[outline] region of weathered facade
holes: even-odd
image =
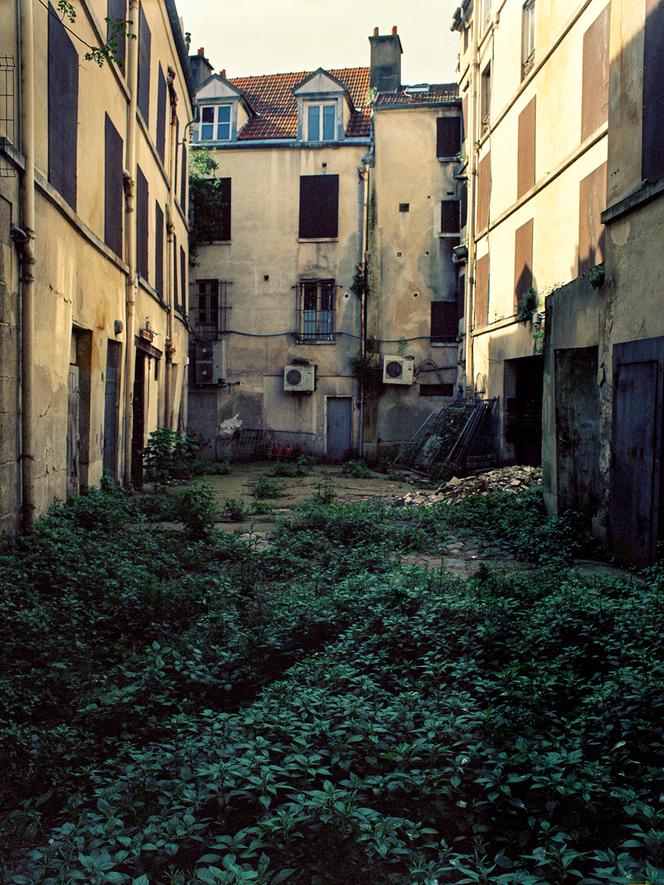
[[[173,1],[79,0],[74,21],[63,20],[53,7],[30,0],[0,7],[0,78],[3,84],[0,118],[0,363],[3,381],[0,408],[2,448],[0,455],[0,528],[14,530],[22,508],[26,526],[52,502],[99,483],[103,470],[128,482],[140,476],[141,454],[149,432],[159,425],[181,426],[185,419],[187,332],[185,325],[188,254],[186,140],[192,113],[186,50]],[[106,17],[129,21],[137,39],[120,39],[118,59],[99,66],[85,52],[107,41]]]
[[[232,79],[213,74],[203,54],[191,59],[201,81],[196,91],[201,117],[195,133],[196,146],[210,148],[224,210],[208,243],[201,246],[191,276],[191,315],[190,428],[203,439],[208,457],[221,457],[227,450],[226,423],[236,418],[244,429],[286,432],[290,446],[300,445],[336,461],[355,453],[378,456],[382,441],[389,446],[409,438],[417,422],[455,392],[457,321],[450,318],[432,347],[432,301],[453,300],[456,318],[456,275],[451,258],[452,241],[458,236],[458,203],[450,232],[441,236],[441,201],[457,194],[451,171],[457,157],[437,158],[437,116],[453,116],[459,129],[455,87],[426,87],[426,96],[401,87],[401,44],[396,30],[390,35],[373,34],[370,67]],[[437,382],[435,405],[418,402],[415,367]],[[382,381],[386,355],[405,370],[405,377]]]
[[[460,32],[460,87],[465,125],[464,164],[459,175],[468,182],[468,210],[461,248],[466,262],[465,344],[463,358],[466,390],[470,396],[498,397],[495,451],[502,463],[541,463],[544,373],[543,340],[546,320],[545,295],[585,275],[604,260],[605,236],[600,217],[606,203],[609,8],[606,0],[560,0],[554,4],[531,0],[465,0],[454,16],[453,27]]]

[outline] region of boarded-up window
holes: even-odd
[[[604,260],[604,251],[605,231],[604,226],[601,222],[601,213],[606,209],[607,193],[607,164],[605,163],[581,181],[580,186],[579,248],[579,273],[585,273]]]
[[[476,261],[475,272],[475,284],[474,327],[482,327],[488,325],[489,305],[489,256],[486,255]]]
[[[180,311],[181,309],[178,279],[178,246],[177,235],[173,234],[173,269],[172,273],[173,291],[173,303],[176,310]]]
[[[180,249],[180,281],[181,303],[181,309],[184,314],[186,308],[186,295],[187,291],[186,278],[186,255],[184,247],[181,244]]]
[[[431,343],[455,343],[458,335],[458,313],[457,304],[456,300],[451,302],[441,301],[435,301],[431,303],[431,315],[430,338]]]
[[[531,219],[515,231],[515,266],[514,289],[514,305],[516,310],[519,301],[533,284],[533,220]]]
[[[155,202],[155,267],[154,288],[164,300],[164,213],[159,204]]]
[[[437,158],[448,158],[455,157],[461,151],[461,118],[456,116],[450,117],[437,117]]]
[[[477,230],[481,231],[488,227],[491,183],[491,166],[490,153],[487,153],[480,162],[478,167],[477,204]]]
[[[467,182],[463,181],[460,185],[460,189],[459,194],[460,198],[459,202],[460,226],[460,231],[467,225],[468,203],[468,193]]]
[[[147,180],[141,169],[137,166],[136,197],[136,244],[137,252],[136,259],[138,272],[145,280],[149,280],[148,257],[148,212],[149,192]]]
[[[173,181],[176,199],[182,204],[182,196],[178,189],[179,152],[179,120],[176,115],[175,120],[175,148]]]
[[[79,60],[77,52],[53,6],[49,4],[48,27],[48,179],[72,208],[76,209],[77,173],[78,97]]]
[[[138,52],[139,56],[138,73],[138,95],[137,99],[138,107],[146,124],[149,124],[150,94],[151,39],[151,33],[141,4],[139,8],[139,47]]]
[[[441,204],[441,233],[446,234],[458,234],[460,229],[460,202],[457,200],[444,200]]]
[[[604,10],[585,33],[583,43],[582,102],[582,122],[581,141],[585,140],[608,120],[609,80],[609,30],[610,20],[609,5]]]
[[[180,190],[180,205],[184,213],[187,214],[188,171],[188,153],[186,143],[182,143],[181,175]]]
[[[124,24],[126,20],[126,0],[107,0],[107,41],[110,46],[114,48],[114,53],[120,68],[124,70],[124,66],[126,53],[126,37],[124,32],[120,26]]]
[[[459,320],[463,320],[465,313],[465,282],[466,278],[465,274],[460,274],[457,283],[457,309]]]
[[[158,70],[157,118],[156,145],[162,164],[165,160],[166,124],[166,81],[160,64]]]
[[[339,175],[312,175],[300,177],[299,238],[337,238],[338,231]]]
[[[533,98],[519,115],[518,124],[518,161],[517,184],[517,198],[519,198],[534,186],[536,177],[536,97]]]
[[[660,0],[646,0],[646,19],[644,33],[643,110],[642,145],[642,177],[652,182],[664,177],[664,2]]]
[[[104,240],[117,256],[122,257],[123,253],[123,216],[124,200],[123,177],[123,141],[107,114],[105,120],[104,189],[105,194],[104,211]]]

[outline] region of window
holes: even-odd
[[[297,337],[300,342],[335,341],[335,317],[336,285],[334,280],[307,280],[301,282],[299,286],[298,330]]]
[[[336,118],[336,103],[328,103],[324,104],[311,104],[307,105],[307,141],[331,141],[335,140]]]
[[[608,120],[609,82],[609,48],[610,12],[608,4],[606,7],[584,34],[583,44],[582,91],[582,111],[581,140],[585,140]],[[644,76],[644,89],[647,93],[649,85]],[[648,106],[644,98],[644,113]],[[650,24],[646,23],[646,32]],[[657,149],[661,151],[661,144]]]
[[[111,45],[115,44],[115,54],[119,68],[124,71],[126,49],[126,37],[124,31],[119,31],[116,26],[116,22],[125,23],[126,17],[126,0],[108,0],[107,5],[107,32],[106,41]]]
[[[166,132],[166,80],[160,63],[158,67],[157,117],[156,144],[159,156],[163,164],[165,160]]]
[[[491,65],[489,62],[482,73],[481,82],[480,115],[481,121],[481,135],[488,131],[490,122],[491,88]]]
[[[453,234],[458,235],[460,230],[460,202],[457,200],[444,200],[441,204],[441,234]]]
[[[400,203],[399,206],[399,212],[402,213],[408,213],[410,210],[410,204],[408,203]]]
[[[193,320],[196,337],[206,341],[215,340],[228,330],[227,319],[229,309],[228,302],[228,287],[232,284],[228,281],[212,279],[196,280],[196,291]]]
[[[664,176],[664,153],[662,146],[664,139],[664,6],[654,0],[647,0],[644,34],[643,79],[642,166],[642,177],[652,183]]]
[[[532,219],[516,230],[515,235],[515,263],[514,286],[514,303],[515,313],[518,308],[520,299],[522,299],[533,284],[533,235],[534,223]]]
[[[199,130],[199,141],[221,141],[230,140],[231,136],[231,105],[226,104],[222,105],[209,105],[201,107],[201,120]]]
[[[438,384],[432,383],[427,384],[420,384],[419,389],[419,395],[425,397],[452,397],[454,394],[454,385],[451,383],[442,383]]]
[[[476,261],[475,270],[475,293],[474,316],[474,325],[476,328],[488,325],[489,307],[489,294],[490,278],[489,255],[486,255]]]
[[[459,116],[437,117],[437,137],[436,154],[439,159],[455,157],[460,153],[462,140],[461,133],[462,120]]]
[[[482,231],[488,227],[490,210],[491,180],[491,157],[489,152],[480,160],[478,168],[477,189],[477,227],[478,231]]]
[[[483,30],[489,23],[491,12],[491,0],[481,0],[480,11],[480,22]]]
[[[48,27],[48,180],[72,208],[76,210],[77,184],[78,85],[79,79],[79,59],[77,51],[52,6],[49,6]]]
[[[150,88],[151,46],[151,33],[141,4],[139,10],[139,47],[138,52],[139,56],[138,71],[138,107],[146,124],[149,124]]]
[[[183,245],[180,245],[180,280],[181,302],[181,312],[185,315],[187,308],[187,295],[188,293],[186,272],[187,262],[185,249]]]
[[[534,186],[536,178],[536,97],[533,98],[519,115],[518,124],[517,171],[517,200]]]
[[[527,0],[522,9],[522,43],[521,66],[521,79],[523,80],[531,70],[534,64],[535,52],[535,0]]]
[[[164,213],[157,201],[155,204],[155,267],[154,288],[163,300],[165,295],[164,288]]]
[[[115,128],[108,114],[105,114],[104,203],[104,240],[117,256],[122,257],[123,253],[123,226],[124,204],[123,173],[123,140]]]
[[[431,315],[430,340],[432,344],[456,343],[458,333],[458,313],[457,300],[448,302],[446,301],[435,301],[431,303]]]
[[[231,240],[231,178],[216,179],[212,178],[192,181],[191,192],[193,219],[193,228],[195,235],[200,243],[210,243],[218,241],[226,242]]]
[[[336,239],[338,234],[339,175],[312,175],[300,177],[299,235],[300,239]]]
[[[140,167],[137,167],[136,196],[136,250],[137,270],[142,278],[147,281],[149,276],[148,267],[148,213],[149,193],[148,182]]]

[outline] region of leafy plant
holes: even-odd
[[[210,540],[213,534],[215,522],[220,514],[213,491],[209,485],[203,481],[197,481],[177,492],[175,501],[174,512],[175,517],[181,522],[192,539],[197,540]]]
[[[596,289],[601,288],[605,280],[605,267],[604,263],[600,263],[592,268],[589,274],[589,281],[591,286]]]
[[[371,470],[366,466],[364,462],[356,460],[351,460],[346,462],[345,462],[342,469],[343,473],[357,479],[368,478],[372,476]]]
[[[258,499],[266,499],[283,497],[285,493],[281,484],[274,478],[266,476],[261,476],[253,487],[251,494]]]
[[[224,502],[222,509],[223,516],[232,522],[241,522],[245,520],[249,514],[249,508],[242,501],[235,499],[229,499]]]
[[[158,482],[163,482],[174,479],[183,479],[192,475],[195,459],[199,446],[194,440],[168,428],[162,427],[151,433],[145,451],[145,460],[148,479]]]
[[[532,285],[527,290],[519,295],[517,303],[516,318],[518,322],[525,323],[531,321],[533,313],[537,310],[539,302],[538,294]]]
[[[276,462],[270,472],[270,475],[276,477],[300,477],[308,475],[308,471],[307,467],[298,461],[292,462]]]

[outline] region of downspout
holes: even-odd
[[[33,387],[34,383],[33,364],[34,295],[35,237],[35,185],[34,152],[35,131],[34,120],[34,38],[32,0],[20,0],[21,107],[22,138],[21,143],[25,164],[22,183],[21,206],[22,228],[25,235],[21,253],[21,448],[22,530],[28,534],[32,531],[35,515],[35,463],[33,415]]]
[[[466,391],[472,390],[473,400],[475,395],[474,360],[474,342],[472,334],[475,296],[475,261],[476,249],[475,242],[477,178],[478,174],[478,73],[479,69],[478,48],[478,27],[474,15],[473,20],[473,36],[471,61],[472,93],[472,122],[469,147],[470,183],[468,198],[469,217],[468,232],[468,261],[467,288],[468,296],[465,323]]]
[[[125,184],[126,202],[125,251],[128,270],[126,285],[125,377],[124,382],[124,485],[131,488],[132,482],[133,392],[135,377],[135,313],[137,280],[136,275],[136,224],[135,201],[138,76],[138,39],[129,39],[127,43],[127,69],[130,98],[128,109]],[[129,20],[138,23],[139,0],[129,0]]]
[[[362,166],[358,170],[360,181],[360,241],[359,256],[360,260],[358,268],[362,277],[362,287],[360,299],[360,347],[361,373],[359,389],[360,394],[359,407],[359,454],[362,459],[364,455],[364,417],[366,380],[365,376],[366,346],[366,320],[368,268],[367,263],[368,241],[368,208],[369,166],[367,162],[363,162]]]
[[[167,229],[167,257],[166,290],[168,294],[168,339],[166,343],[166,368],[165,381],[166,427],[175,431],[174,422],[175,409],[174,398],[175,386],[173,382],[173,357],[175,352],[174,275],[173,237],[174,233],[175,191],[175,170],[177,147],[176,131],[177,121],[177,104],[178,98],[174,87],[175,71],[169,66],[167,79],[171,111],[169,135],[169,168],[168,172],[169,182],[168,199],[166,223]]]

